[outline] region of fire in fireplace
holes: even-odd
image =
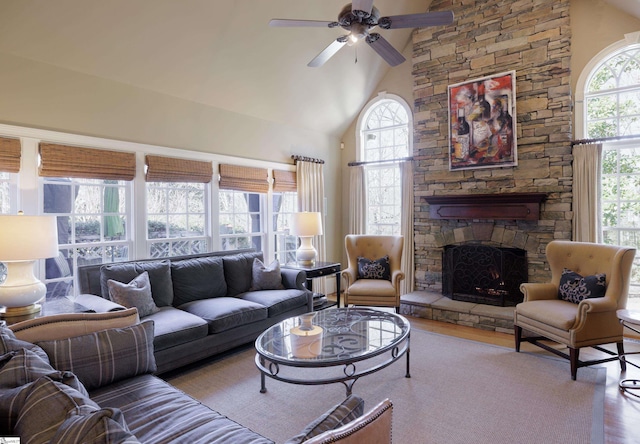
[[[523,300],[523,296],[519,289],[520,284],[528,280],[526,250],[514,248],[504,248],[473,244],[449,245],[444,247],[443,256],[442,289],[443,294],[451,299],[492,305],[509,306],[515,305]]]

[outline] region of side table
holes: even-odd
[[[616,312],[618,319],[622,325],[634,332],[640,334],[640,312],[624,309]],[[619,382],[619,387],[621,391],[626,391],[630,394],[635,396],[640,397],[640,394],[635,393],[632,391],[640,390],[640,379],[624,379]],[[626,360],[626,355],[639,354],[640,352],[629,352],[624,354],[624,356],[620,359],[624,359],[626,363],[640,369],[640,366]]]
[[[313,279],[335,274],[336,280],[336,285],[337,303],[327,302],[314,309],[323,309],[335,306],[340,307],[341,278],[340,274],[341,268],[341,263],[325,262],[316,261],[314,265],[307,266],[292,262],[282,265],[282,268],[292,269],[305,271],[307,276],[306,283],[306,287],[308,290],[313,292]]]
[[[3,314],[2,319],[9,325],[30,319],[38,318],[57,314],[93,312],[93,311],[81,305],[66,297],[58,297],[60,298],[46,299],[39,303],[41,307],[40,311],[32,314],[19,316],[7,316]]]

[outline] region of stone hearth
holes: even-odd
[[[400,314],[445,322],[491,331],[513,334],[513,317],[514,307],[503,307],[451,300],[438,292],[426,290],[428,291],[416,291],[401,296]]]

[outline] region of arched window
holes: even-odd
[[[624,48],[615,52],[599,64],[590,76],[585,89],[586,115],[586,137],[593,138],[632,135],[640,135],[640,44],[635,44]]]
[[[358,160],[366,162],[365,173],[367,203],[366,208],[366,234],[401,234],[401,182],[398,161],[410,155],[412,118],[409,106],[398,96],[382,93],[366,106],[360,116],[357,133],[359,149]]]
[[[600,199],[600,206],[603,243],[609,244],[633,246],[640,249],[640,45],[637,38],[631,39],[614,45],[601,53],[592,60],[578,82],[578,110],[581,103],[584,103],[584,114],[576,116],[585,118],[583,125],[578,127],[587,138],[593,139],[622,137],[618,140],[604,140],[602,152],[602,175]],[[629,303],[640,303],[640,259],[636,258],[632,272]],[[584,102],[579,99],[583,93]]]

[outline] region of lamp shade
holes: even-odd
[[[300,212],[292,215],[291,226],[291,234],[302,237],[320,235],[324,234],[322,224],[321,213],[317,212]]]
[[[24,261],[54,257],[58,255],[58,245],[57,224],[55,216],[1,215],[0,220],[0,261]]]

